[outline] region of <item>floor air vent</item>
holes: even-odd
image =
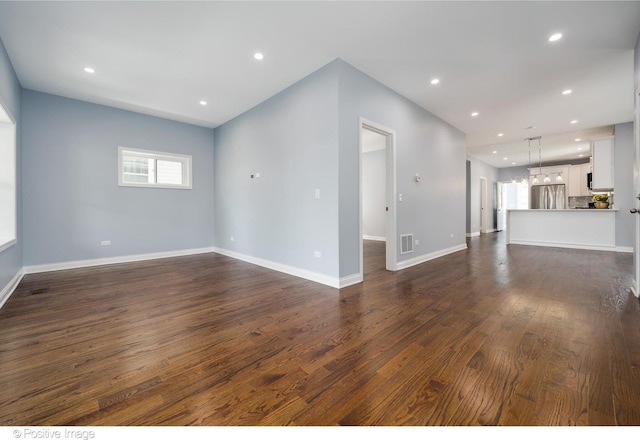
[[[400,236],[401,240],[401,254],[404,254],[413,252],[414,248],[413,247],[413,234],[406,234]]]

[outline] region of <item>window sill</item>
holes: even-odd
[[[11,247],[17,243],[17,239],[8,239],[0,238],[0,253]]]
[[[150,184],[138,183],[140,184],[132,183],[118,183],[118,186],[123,187],[151,188],[168,189],[182,189],[191,190],[193,186],[189,184],[187,185],[182,185],[160,184]]]

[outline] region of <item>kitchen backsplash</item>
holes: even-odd
[[[568,197],[568,209],[581,208],[588,208],[591,201],[592,203],[592,196],[582,196],[578,197]],[[610,201],[611,205],[613,202],[613,196],[610,196]]]

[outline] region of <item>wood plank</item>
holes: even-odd
[[[338,290],[211,253],[158,260],[26,275],[0,312],[0,423],[6,426],[57,425],[207,425],[390,426],[409,425],[592,426],[640,424],[640,303],[629,291],[633,263],[631,254],[505,245],[503,232],[467,240],[469,248],[395,273],[384,269],[384,242],[365,242],[365,282]]]

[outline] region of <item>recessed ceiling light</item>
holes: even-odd
[[[568,89],[566,91],[565,89],[562,93],[563,95],[567,95],[572,93],[572,90]]]
[[[576,142],[580,142],[581,140],[581,138],[577,138],[573,140]]]
[[[585,155],[581,154],[577,157],[582,157]]]
[[[508,157],[504,157],[503,160],[508,160]]]
[[[472,112],[471,115],[473,117],[475,117],[479,115],[479,113],[477,112]]]
[[[85,67],[84,70],[85,72],[93,74],[94,72],[95,74],[95,69],[94,69],[90,67]]]
[[[570,121],[571,124],[575,124],[579,121],[575,120]]]
[[[505,135],[502,133],[500,133],[496,136],[501,137]]]
[[[262,53],[258,52],[254,54],[254,58],[257,60],[262,60],[264,59],[264,55]]]
[[[432,79],[430,82],[432,85],[435,85],[439,83],[441,81],[437,78]]]
[[[512,165],[516,165],[516,162],[512,162]]]
[[[201,104],[199,105],[206,106],[207,104],[207,102],[203,100],[202,100],[198,102]]]
[[[552,35],[551,35],[548,40],[550,42],[554,42],[559,40],[562,38],[562,34],[560,33],[556,33]]]
[[[582,151],[582,147],[578,147],[577,149],[578,151]]]
[[[494,154],[497,154],[498,152],[499,151],[495,150],[491,152]]]

